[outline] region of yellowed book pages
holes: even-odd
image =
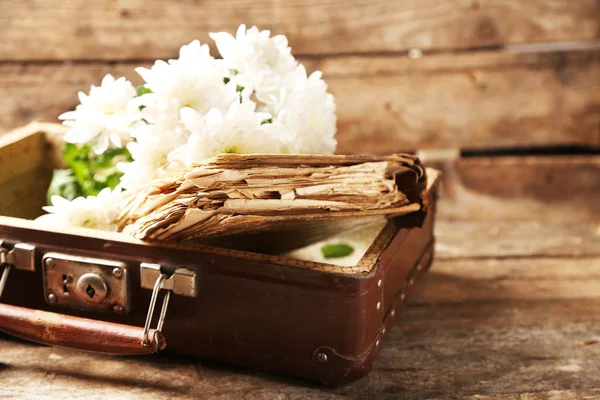
[[[306,242],[318,240],[332,231],[352,227],[381,216],[395,216],[426,211],[425,197],[427,178],[424,168],[415,156],[404,154],[385,156],[319,156],[297,155],[243,155],[225,154],[191,167],[186,167],[179,163],[168,164],[158,171],[150,185],[133,194],[129,199],[119,219],[122,229],[138,238],[187,241],[192,240],[213,240],[225,236],[266,232],[280,232],[299,237]]]

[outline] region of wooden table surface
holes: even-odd
[[[6,12],[0,13],[0,133],[36,120],[56,122],[57,116],[77,106],[77,92],[98,84],[106,73],[129,78],[136,85],[143,83],[134,68],[176,57],[179,46],[197,38],[215,48],[207,32],[234,31],[241,22],[288,35],[293,52],[309,71],[321,70],[337,105],[339,153],[369,152],[386,153],[411,149],[461,149],[488,155],[444,162],[444,195],[438,216],[437,258],[392,331],[387,334],[375,370],[361,382],[330,390],[308,382],[193,360],[160,356],[141,358],[114,358],[40,346],[0,336],[0,398],[35,399],[77,398],[94,399],[410,399],[600,399],[600,0],[543,0],[391,1],[153,0],[48,0],[44,1],[4,1]],[[17,199],[0,196],[0,201],[25,208],[40,201],[30,193]],[[539,156],[539,149],[547,149],[555,156]],[[11,165],[5,165],[0,174],[11,175]],[[592,148],[589,155],[573,146]],[[555,155],[566,150],[579,156]],[[0,195],[12,188],[3,186]]]
[[[510,160],[464,160],[447,172],[446,198],[442,199],[437,228],[437,256],[430,272],[421,282],[399,321],[387,336],[374,371],[367,377],[351,385],[330,389],[309,382],[195,360],[163,356],[116,358],[35,345],[0,335],[0,398],[37,399],[73,398],[98,399],[359,399],[600,399],[600,221],[597,217],[600,185],[600,157],[594,155],[583,162],[577,158],[543,158],[523,159],[513,168]],[[481,174],[510,176],[512,169],[519,171],[518,186],[505,178],[479,185]],[[560,200],[566,184],[569,188],[572,199]],[[562,174],[572,177],[566,183],[556,179]],[[536,183],[535,175],[544,177],[544,184]]]

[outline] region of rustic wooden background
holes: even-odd
[[[340,152],[371,151],[375,152],[434,147],[483,148],[557,144],[600,145],[600,3],[596,0],[457,0],[449,1],[427,0],[305,0],[301,1],[195,0],[160,1],[152,0],[50,0],[42,1],[0,0],[0,129],[14,128],[32,120],[55,121],[59,114],[77,105],[76,91],[86,90],[108,72],[140,82],[133,68],[156,60],[175,57],[180,46],[196,38],[211,44],[207,32],[226,30],[233,33],[241,22],[288,35],[293,51],[311,70],[321,69],[338,101]],[[421,58],[409,58],[410,54],[423,53]]]
[[[241,22],[288,35],[295,54],[312,70],[321,69],[338,103],[340,152],[387,152],[410,149],[430,149],[423,154],[444,170],[444,190],[439,209],[437,259],[397,326],[388,335],[375,371],[361,382],[330,391],[300,381],[180,359],[113,359],[36,346],[0,337],[0,397],[55,398],[59,392],[68,397],[96,398],[393,399],[584,399],[600,399],[600,1],[596,0],[398,0],[394,1],[362,0],[171,0],[26,1],[0,0],[0,132],[35,120],[55,121],[58,114],[77,105],[76,92],[99,82],[104,74],[124,75],[139,83],[133,68],[176,56],[179,46],[196,38],[206,42],[208,31],[234,30]],[[500,148],[500,156],[459,157],[457,152],[430,152],[437,148],[482,151]],[[531,153],[531,148],[554,149],[554,154]],[[589,149],[574,155],[570,145]]]

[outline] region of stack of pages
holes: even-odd
[[[385,156],[324,156],[255,154],[251,155],[224,154],[189,168],[178,164],[167,164],[150,184],[129,197],[119,219],[123,230],[141,239],[177,240],[181,241],[213,239],[224,236],[265,232],[286,232],[299,234],[305,243],[319,239],[333,232],[352,227],[383,215],[389,217],[425,211],[426,185],[425,170],[415,156],[404,154]]]

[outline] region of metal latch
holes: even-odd
[[[11,268],[33,272],[35,271],[35,246],[24,243],[17,243],[10,249],[10,245],[2,240],[0,240],[0,297],[1,297],[9,275]]]
[[[161,270],[161,264],[145,263],[140,263],[140,270],[141,284],[142,288],[153,290],[144,328],[142,344],[149,345],[151,341],[149,336],[151,324],[158,296],[161,290],[165,290],[163,301],[157,324],[155,331],[160,334],[163,328],[171,293],[177,294],[190,297],[197,297],[196,272],[183,268],[178,268],[169,276]]]
[[[0,239],[0,266],[5,265],[10,265],[16,269],[34,272],[35,270],[35,246],[24,243],[16,243],[12,247],[6,242]]]
[[[172,291],[175,294],[191,297],[197,297],[196,275],[195,272],[184,268],[177,268],[171,276],[163,280],[161,284],[161,289]],[[162,273],[160,264],[146,263],[141,263],[140,266],[141,284],[142,288],[149,289],[153,289],[157,280]]]
[[[129,300],[127,291],[128,285],[128,278],[127,267],[125,263],[110,260],[73,256],[54,252],[43,255],[42,266],[44,282],[44,293],[47,303],[61,306],[90,311],[125,313],[129,312]]]

